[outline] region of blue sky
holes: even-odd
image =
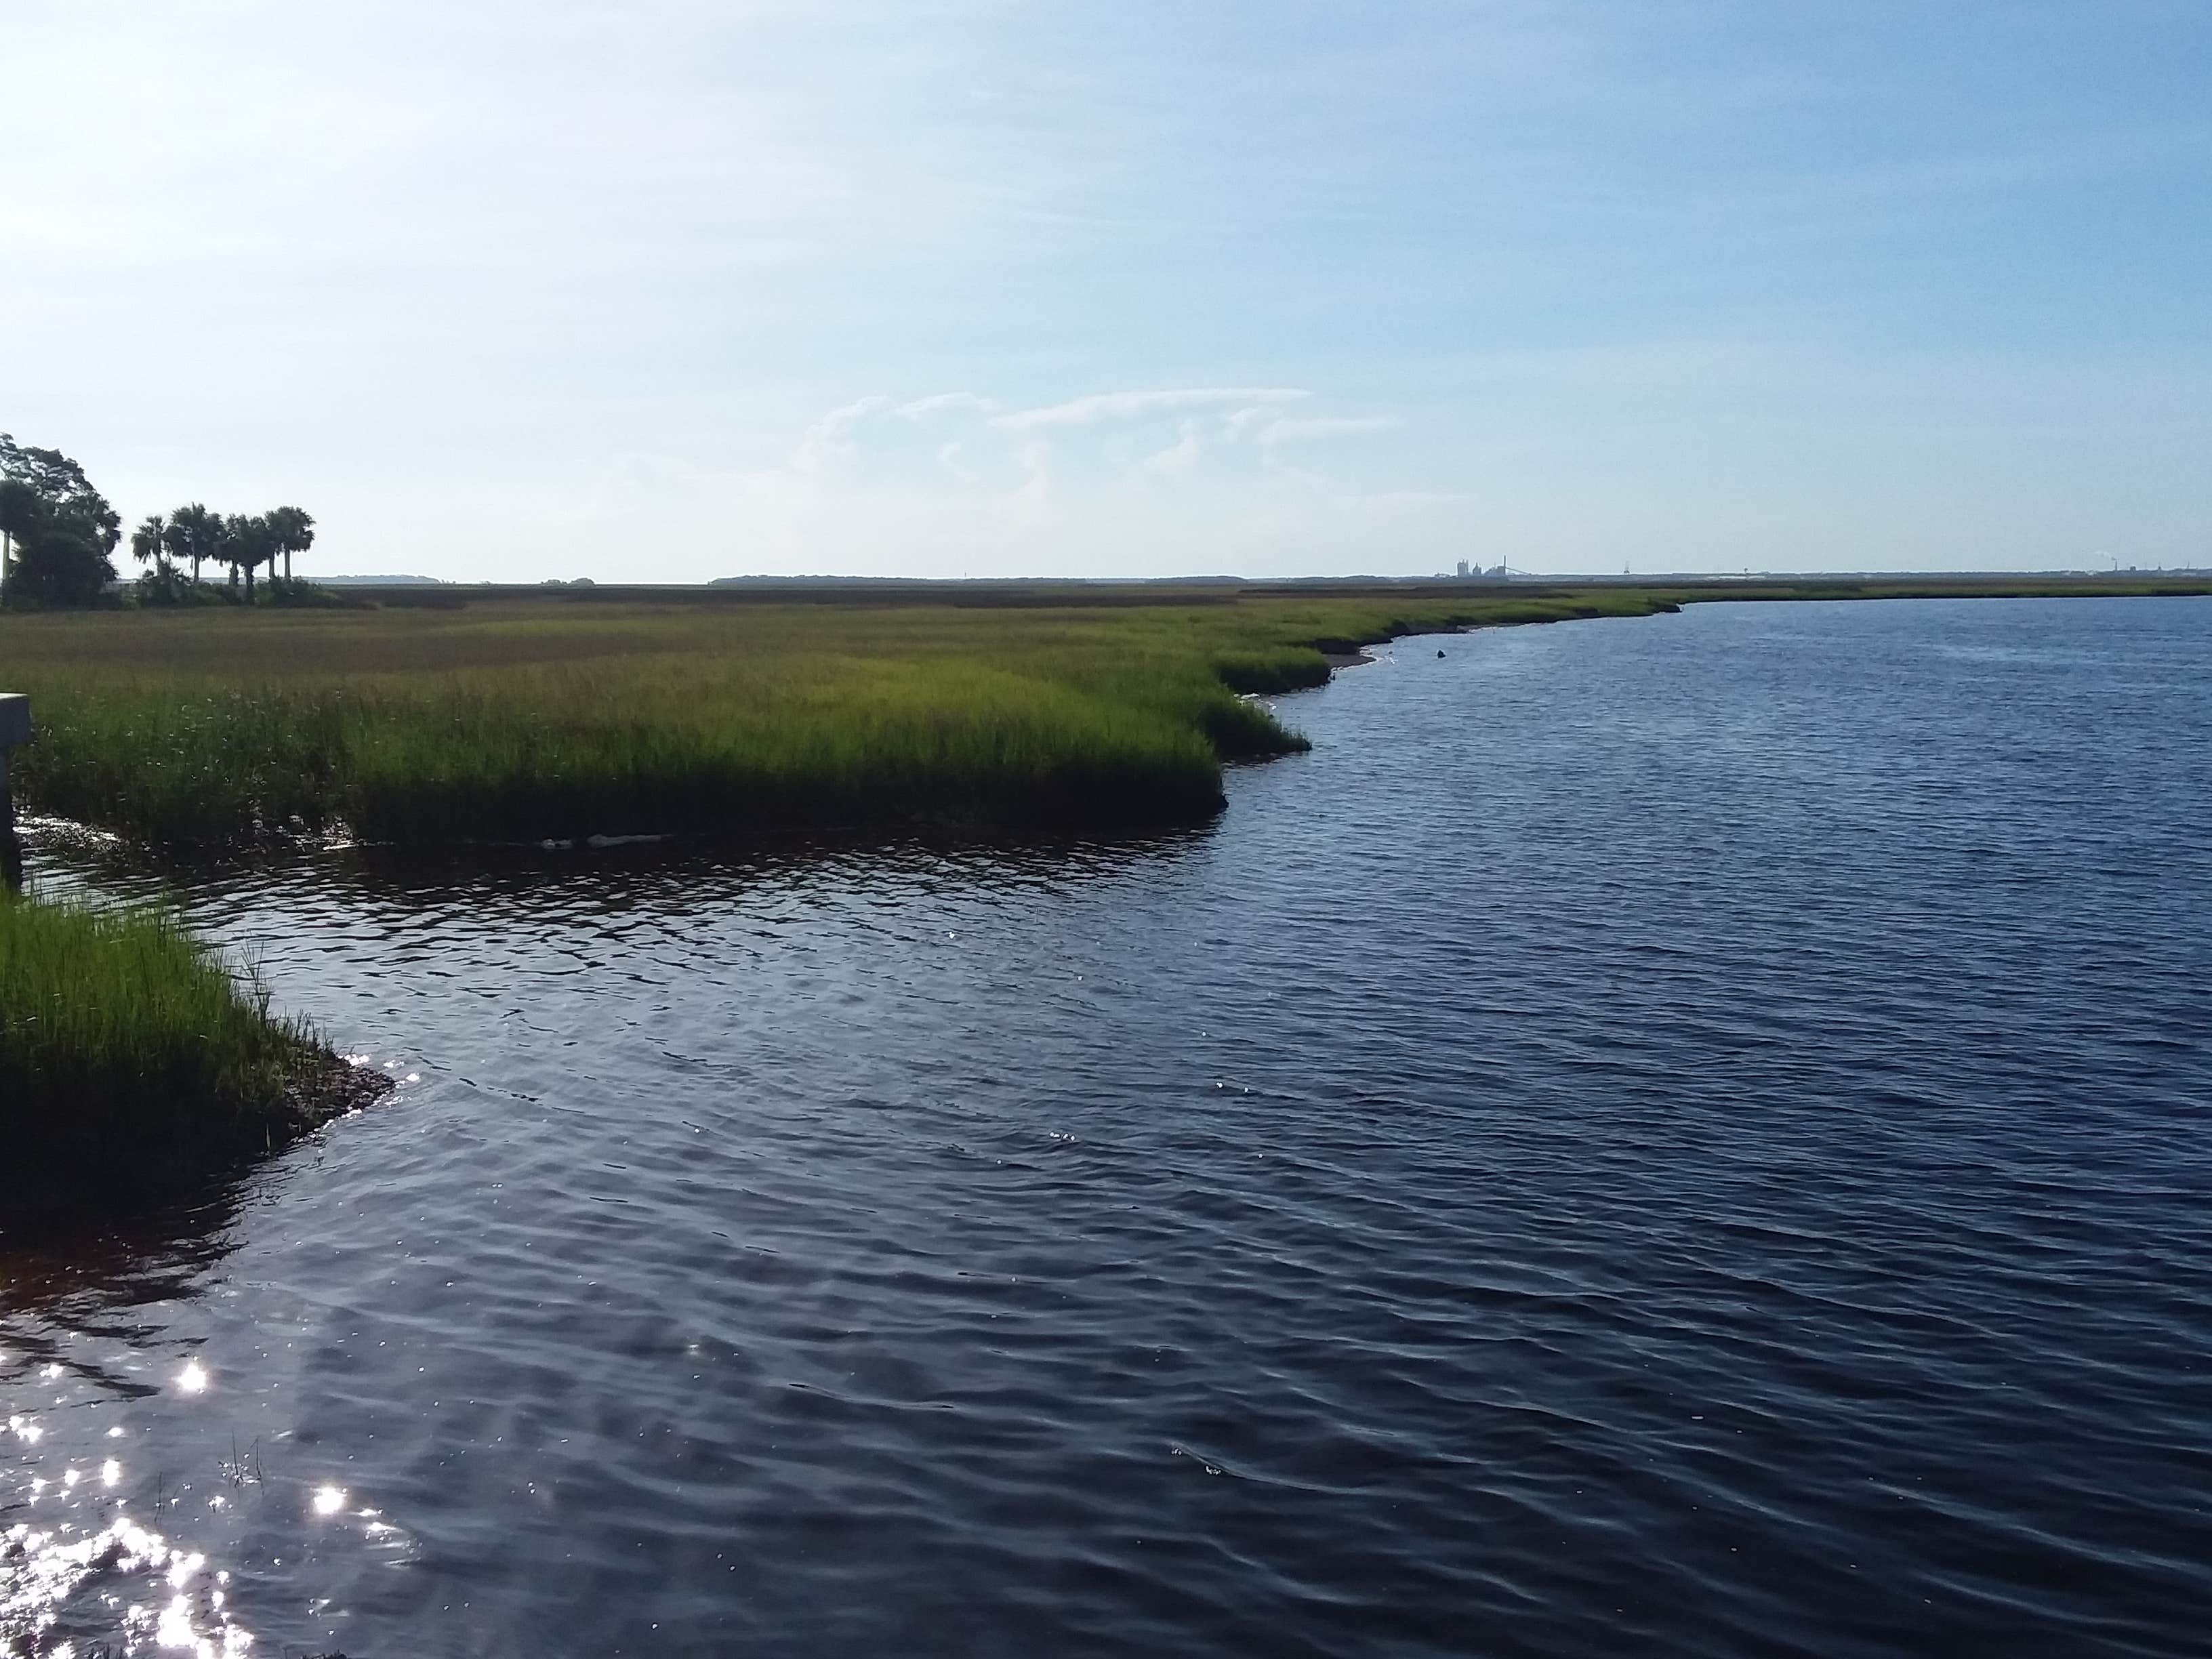
[[[0,1],[0,429],[71,452],[130,516],[197,498],[229,510],[296,501],[324,525],[317,568],[513,580],[563,575],[680,580],[749,571],[938,574],[1428,572],[1464,557],[1540,571],[2090,567],[2212,562],[2212,15],[2203,0],[1314,4],[916,3],[66,5]]]

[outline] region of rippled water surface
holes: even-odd
[[[258,960],[277,1000],[407,1079],[398,1093],[192,1209],[90,1246],[0,1252],[0,1646],[123,1638],[378,1656],[514,1654],[2203,1654],[2212,1626],[2212,600],[1711,605],[1668,617],[1419,641],[1284,708],[1316,752],[1238,772],[1212,830],[1148,843],[729,859],[650,851],[424,867],[344,855],[167,883],[208,930]],[[118,892],[158,885],[45,848],[33,876]]]

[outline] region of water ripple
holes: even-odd
[[[259,957],[279,1000],[409,1080],[397,1096],[191,1208],[87,1245],[1,1255],[0,1652],[151,1636],[163,1564],[197,1555],[226,1599],[184,1603],[191,1641],[392,1653],[2197,1654],[2212,1601],[2212,1056],[2205,916],[2212,912],[2212,640],[2201,600],[1697,608],[1677,617],[1485,634],[1443,659],[1409,653],[1284,705],[1316,752],[1233,775],[1229,816],[1207,835],[1018,848],[828,849],[741,860],[659,848],[423,865],[360,852],[171,882],[209,930]],[[151,880],[46,850],[40,879],[131,893]]]

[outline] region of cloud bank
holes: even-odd
[[[839,570],[886,574],[921,568],[940,574],[1168,574],[1192,570],[1239,571],[1283,558],[1286,549],[1320,557],[1345,531],[1444,516],[1464,504],[1447,492],[1396,498],[1363,492],[1310,463],[1334,441],[1359,445],[1396,430],[1398,417],[1382,414],[1290,416],[1322,401],[1308,388],[1206,386],[1107,391],[1026,406],[970,391],[863,397],[825,411],[802,431],[776,465],[747,470],[686,469],[629,461],[611,470],[592,517],[617,518],[647,502],[679,499],[720,574],[804,574],[825,570],[819,550],[836,548]],[[1286,443],[1302,451],[1295,465],[1281,452]]]

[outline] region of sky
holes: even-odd
[[[297,503],[319,520],[314,571],[679,582],[738,574],[1099,576],[1429,573],[1466,559],[1539,573],[2212,566],[2212,7],[2201,0],[1426,0],[1012,3],[1011,0],[316,1],[0,1],[0,431],[74,455],[129,520],[195,499],[229,512]]]

